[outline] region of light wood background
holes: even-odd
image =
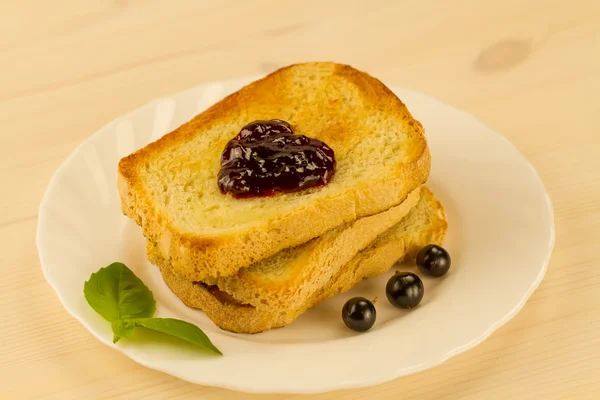
[[[0,399],[50,398],[54,399],[139,398],[214,399],[297,399],[305,396],[258,396],[193,385],[136,364],[118,352],[109,350],[66,313],[42,275],[35,246],[37,208],[51,174],[78,143],[112,119],[155,98],[205,82],[267,72],[289,63],[310,60],[331,60],[353,64],[386,81],[423,92],[464,109],[509,138],[538,169],[552,197],[556,215],[557,243],[546,278],[519,315],[479,346],[431,370],[368,389],[335,392],[314,396],[319,399],[600,399],[600,0],[465,0],[443,1],[403,0],[198,1],[132,0],[1,0],[0,5],[0,367]]]

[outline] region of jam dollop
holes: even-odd
[[[295,134],[290,124],[284,120],[273,119],[253,121],[244,126],[238,134],[228,142],[221,156],[221,169],[218,175],[218,185],[223,194],[230,193],[235,197],[248,197],[269,196],[279,192],[293,192],[313,187],[326,185],[333,178],[336,162],[333,150],[325,143],[317,139]]]

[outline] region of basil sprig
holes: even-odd
[[[212,343],[208,337],[201,329],[194,325],[184,321],[171,318],[154,318],[156,303],[151,291],[129,268],[122,263],[116,262],[93,273],[84,285],[84,296],[90,306],[99,314],[111,324],[113,335],[113,343],[117,343],[122,338],[129,338],[137,327],[142,327],[173,336],[192,343],[202,348],[218,354],[223,355]]]

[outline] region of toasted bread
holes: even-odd
[[[269,306],[259,307],[237,300],[235,292],[229,292],[217,286],[199,282],[193,283],[175,272],[169,261],[163,258],[160,251],[155,245],[148,243],[147,254],[149,261],[158,266],[167,285],[187,306],[203,310],[216,325],[225,330],[241,333],[256,333],[287,325],[307,310],[325,300],[351,289],[364,279],[382,274],[389,270],[396,261],[415,257],[418,250],[428,244],[443,244],[447,229],[447,222],[444,209],[441,204],[428,189],[423,188],[418,202],[402,220],[383,233],[366,248],[332,273],[328,273],[328,279],[322,281],[319,274],[313,274],[306,278],[309,285],[320,285],[314,290],[296,294],[298,300],[286,305],[282,302],[274,302],[272,298],[268,298]],[[262,271],[265,289],[256,293],[270,292],[267,287],[271,285],[283,286],[279,279],[283,271]],[[296,264],[280,264],[281,269],[297,269]],[[287,276],[293,281],[292,275],[284,272],[282,276]],[[306,264],[307,271],[316,266]],[[308,243],[305,251],[311,252]],[[263,300],[258,298],[258,305]],[[287,297],[283,290],[282,296]]]
[[[422,125],[414,119],[402,102],[380,81],[349,66],[331,63],[306,63],[286,67],[252,83],[222,100],[172,132],[121,160],[118,167],[118,183],[123,213],[136,221],[149,241],[157,244],[162,256],[178,274],[195,281],[234,275],[239,270],[274,255],[284,249],[302,244],[336,227],[363,217],[383,212],[404,201],[408,194],[427,180],[430,169],[430,156]],[[237,199],[219,192],[217,177],[220,167],[220,155],[226,144],[246,123],[261,119],[282,119],[290,123],[297,133],[322,140],[334,150],[337,164],[334,177],[326,186],[263,198]]]
[[[409,194],[406,200],[399,205],[381,213],[361,218],[334,228],[305,244],[283,250],[276,254],[247,268],[240,269],[236,275],[218,278],[215,282],[219,289],[229,294],[239,302],[252,305],[257,308],[296,309],[321,288],[333,275],[382,234],[402,220],[419,201],[421,190],[428,190],[420,187]]]

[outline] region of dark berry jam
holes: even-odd
[[[333,150],[322,141],[295,134],[290,124],[284,121],[274,119],[267,121],[261,120],[252,122],[243,127],[238,135],[228,142],[221,156],[221,169],[218,176],[218,184],[222,193],[230,193],[235,197],[271,196],[278,192],[293,192],[317,186],[324,186],[332,179],[336,163]]]

